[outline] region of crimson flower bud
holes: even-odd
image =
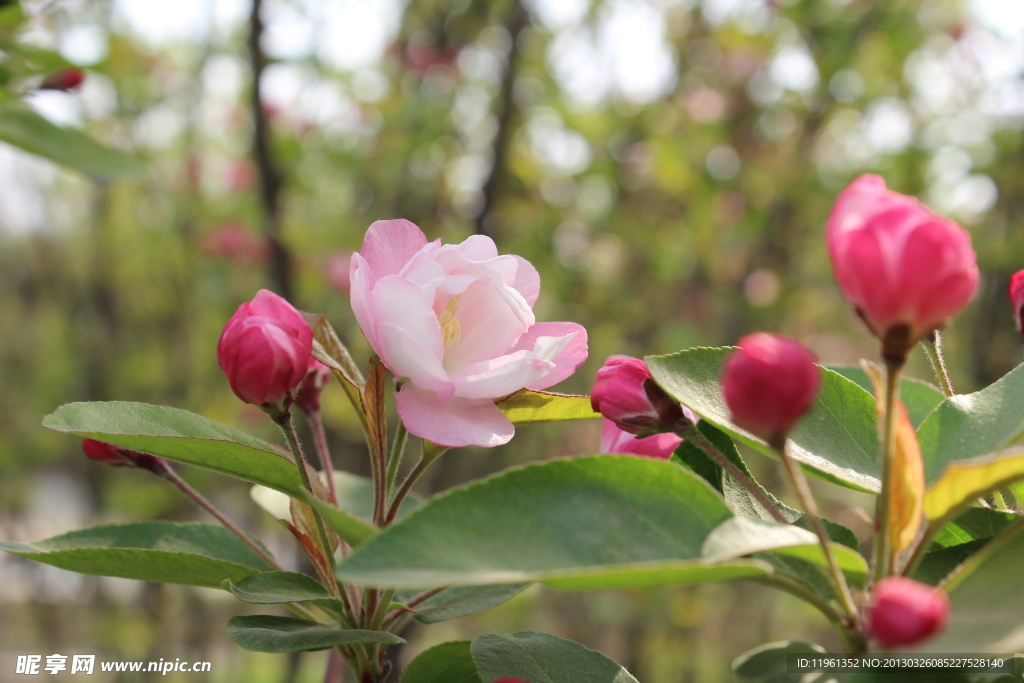
[[[39,85],[39,89],[43,89],[63,91],[68,91],[78,88],[84,81],[85,75],[82,69],[72,67],[57,71],[45,77],[41,84]]]
[[[901,576],[891,576],[881,580],[875,586],[867,624],[868,635],[885,647],[914,645],[933,636],[944,627],[949,611],[949,599],[945,594],[930,586]]]
[[[738,342],[739,350],[729,355],[724,362],[721,383],[724,396],[735,424],[777,447],[784,442],[785,436],[796,423],[812,406],[820,385],[820,373],[812,353],[795,340],[777,334],[755,333],[744,337]]]
[[[883,355],[887,361],[902,362],[910,348],[927,334],[943,326],[966,306],[979,286],[979,273],[969,233],[953,221],[937,216],[915,199],[886,189],[884,179],[874,175],[862,175],[841,193],[829,218],[826,231],[829,254],[839,286],[874,335],[883,341]]]
[[[635,435],[650,434],[659,421],[659,414],[649,399],[643,385],[645,379],[652,379],[644,360],[622,355],[610,356],[596,374],[596,379],[591,398],[592,408],[617,425],[619,429]]]
[[[84,452],[87,457],[96,461],[102,462],[114,465],[122,465],[127,464],[124,457],[119,454],[115,446],[89,438],[82,439],[82,447]]]
[[[1024,336],[1024,325],[1021,324],[1024,319],[1024,269],[1014,274],[1011,279],[1009,287],[1009,294],[1013,308],[1015,322],[1018,331]]]
[[[83,451],[88,458],[114,466],[121,466],[136,467],[148,470],[157,474],[162,474],[166,469],[166,464],[161,458],[84,437],[82,441]]]
[[[296,309],[283,298],[267,290],[260,290],[251,302],[242,304],[224,327],[218,346],[218,361],[236,395],[245,402],[266,409],[280,408],[293,389],[297,388],[306,376],[312,347],[312,330]]]
[[[322,389],[331,379],[331,369],[310,355],[308,365],[307,374],[296,392],[295,405],[307,414],[320,411],[320,396]]]

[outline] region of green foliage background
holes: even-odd
[[[7,36],[1,70],[22,45],[54,45],[82,24],[100,32],[106,56],[88,66],[86,89],[103,92],[107,107],[83,106],[87,93],[63,95],[91,136],[140,160],[147,170],[141,176],[100,183],[69,169],[38,174],[33,196],[7,198],[0,225],[0,538],[27,542],[106,520],[204,519],[178,495],[137,471],[109,471],[81,456],[77,441],[40,429],[41,418],[66,401],[118,399],[175,405],[269,438],[274,434],[262,415],[238,404],[216,365],[215,344],[224,320],[259,287],[290,288],[300,309],[325,313],[362,360],[370,354],[347,307],[347,293],[326,276],[331,262],[358,248],[366,227],[377,218],[408,217],[433,238],[456,241],[478,231],[534,263],[543,278],[538,320],[575,320],[589,329],[591,360],[561,389],[588,394],[594,372],[608,355],[664,353],[695,345],[724,345],[755,329],[777,330],[801,338],[827,362],[851,362],[876,350],[833,284],[822,235],[832,200],[860,172],[880,172],[894,189],[920,196],[969,227],[985,278],[979,297],[946,334],[947,351],[958,390],[977,390],[1019,362],[1019,342],[1004,293],[1010,274],[1024,265],[1024,238],[1018,229],[1024,198],[1020,66],[994,77],[990,62],[1006,41],[973,18],[971,5],[951,0],[750,0],[743,2],[593,0],[571,30],[546,21],[548,0],[410,0],[401,10],[396,37],[377,64],[342,70],[316,57],[271,61],[274,78],[330,93],[341,105],[319,116],[310,100],[269,108],[268,144],[281,182],[279,222],[286,272],[259,253],[217,256],[210,235],[236,221],[257,244],[273,226],[254,162],[246,24],[153,46],[116,19],[108,2],[27,3],[28,23]],[[624,593],[574,594],[532,589],[496,611],[411,632],[402,660],[430,645],[490,631],[546,630],[604,651],[646,683],[726,680],[730,657],[765,640],[796,638],[827,642],[827,626],[793,599],[750,584]],[[15,654],[101,653],[109,659],[188,658],[215,662],[207,681],[322,680],[322,654],[287,659],[241,652],[227,640],[222,624],[243,609],[225,593],[77,577],[0,556],[0,671],[12,671]],[[675,67],[674,84],[652,101],[633,101],[622,88],[587,92],[557,76],[552,65],[567,36],[591,39],[620,5],[640,5],[658,13]],[[523,427],[506,448],[449,453],[424,484],[423,495],[520,462],[597,450],[596,424]],[[188,470],[189,479],[287,559],[290,541],[249,501],[247,485]],[[328,393],[330,435],[339,467],[369,473],[357,423],[339,392]],[[857,495],[821,485],[836,520],[856,528]],[[305,13],[309,2],[267,0],[263,15],[269,29],[283,12]],[[30,93],[37,80],[6,74],[4,100]],[[808,55],[817,74],[795,83],[785,65]],[[782,493],[772,462],[751,457],[760,479]],[[36,201],[36,220],[27,229],[15,219],[13,208]],[[220,83],[226,73],[243,79],[237,92]],[[919,356],[911,373],[930,378]]]

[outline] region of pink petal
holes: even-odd
[[[457,395],[464,398],[477,399],[502,397],[517,391],[549,374],[556,368],[551,361],[535,357],[531,351],[520,351],[493,359],[477,363],[467,368],[453,379]]]
[[[373,272],[380,278],[398,274],[419,250],[427,245],[426,237],[416,225],[404,219],[375,221],[368,229],[359,252],[371,267]]]
[[[350,269],[350,304],[357,322],[372,349],[376,350],[378,346],[374,322],[369,311],[369,303],[372,287],[378,278],[364,258],[358,253],[352,254]]]
[[[425,299],[423,293],[419,287],[398,276],[386,276],[377,281],[370,295],[368,310],[371,320],[378,328],[383,323],[390,323],[406,331],[434,358],[441,360],[444,351],[440,325],[432,307],[433,302]]]
[[[434,393],[406,383],[395,396],[397,413],[410,433],[439,445],[453,448],[471,445],[493,447],[507,443],[514,434],[514,426],[490,399],[468,399],[456,397],[447,403],[442,403]]]
[[[472,235],[465,240],[460,244],[454,246],[455,250],[466,258],[472,261],[484,261],[498,257],[498,252],[495,243],[491,238],[484,235]]]
[[[539,274],[532,264],[525,259],[519,256],[514,256],[518,263],[518,267],[513,281],[509,284],[521,293],[528,305],[532,308],[539,297],[541,283]]]
[[[535,354],[544,357],[545,349],[550,347],[557,340],[570,335],[574,335],[565,346],[558,351],[554,358],[549,358],[556,366],[549,374],[526,387],[531,390],[538,391],[548,388],[564,380],[586,361],[588,353],[587,332],[581,325],[569,322],[543,322],[532,325],[506,353],[524,350],[533,350]]]
[[[438,357],[434,356],[404,329],[390,323],[380,323],[377,328],[377,335],[380,346],[379,353],[384,364],[398,377],[407,378],[416,385],[433,392],[437,392],[439,399],[446,402],[451,399],[455,392],[455,385],[448,376]]]

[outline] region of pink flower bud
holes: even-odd
[[[674,433],[663,433],[642,437],[638,437],[621,429],[613,422],[607,418],[602,420],[602,433],[600,445],[600,453],[611,453],[632,454],[661,459],[669,459],[683,440]]]
[[[659,422],[659,414],[651,403],[643,386],[644,380],[652,378],[644,360],[622,355],[610,356],[598,371],[591,397],[592,409],[617,425],[619,429],[637,435],[650,433],[652,427]]]
[[[322,389],[331,379],[331,369],[310,355],[307,373],[296,394],[295,405],[308,414],[320,411],[320,396]]]
[[[854,306],[873,334],[884,342],[886,359],[901,360],[914,343],[943,325],[965,307],[978,287],[979,273],[969,234],[957,224],[934,214],[915,199],[886,189],[884,179],[873,175],[864,175],[855,180],[839,197],[829,218],[826,232],[829,252],[836,278],[844,295]]]
[[[78,88],[84,81],[85,76],[83,70],[78,68],[67,68],[55,72],[47,76],[40,85],[38,89],[43,89],[63,91],[68,91]]]
[[[724,396],[735,424],[776,446],[780,445],[789,431],[810,408],[813,403],[820,384],[820,373],[812,353],[795,340],[776,334],[756,333],[743,337],[737,345],[741,348],[727,357],[724,363],[721,381]]]
[[[867,634],[885,647],[914,645],[934,635],[944,627],[949,611],[949,599],[945,594],[930,586],[901,576],[890,576],[879,581],[875,588],[868,615]]]
[[[1024,336],[1024,324],[1021,323],[1024,321],[1024,269],[1014,274],[1011,279],[1009,287],[1009,294],[1013,308],[1015,322],[1018,331]]]
[[[281,297],[267,290],[260,290],[251,302],[242,304],[225,326],[218,344],[218,361],[236,395],[244,402],[266,408],[278,407],[306,376],[312,347],[312,331],[297,310]]]

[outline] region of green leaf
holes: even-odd
[[[448,588],[427,599],[414,608],[416,621],[427,624],[437,623],[466,616],[490,609],[505,602],[523,591],[531,584],[526,583],[486,586],[464,586]],[[395,596],[394,601],[404,604],[417,595],[419,591],[403,591]]]
[[[0,549],[30,559],[79,573],[217,588],[226,580],[239,582],[261,571],[272,569],[270,565],[235,535],[221,526],[209,524],[182,524],[166,522],[144,522],[101,526],[76,531],[34,543],[0,542]]]
[[[979,498],[1024,478],[1024,447],[1016,446],[993,454],[968,460],[951,462],[933,484],[925,491],[924,512],[929,519],[940,524],[947,522]]]
[[[172,460],[206,468],[278,490],[303,500],[303,489],[294,463],[268,444],[239,430],[218,423],[202,416],[176,408],[129,402],[85,402],[66,404],[43,420],[43,426],[58,432],[70,433]]]
[[[919,427],[924,420],[945,398],[941,389],[930,383],[917,379],[903,376],[900,383],[900,399],[906,406],[911,422],[915,428]],[[874,391],[870,379],[865,371],[859,366],[826,365],[827,368],[853,381],[871,395]]]
[[[549,392],[522,390],[501,401],[496,404],[514,425],[601,418],[601,414],[593,411],[590,396],[568,395]]]
[[[470,641],[457,641],[442,644],[429,649],[417,656],[404,671],[400,683],[482,683],[472,656]]]
[[[702,553],[704,557],[713,560],[728,560],[755,553],[770,552],[786,555],[826,567],[827,562],[816,534],[799,527],[747,517],[734,517],[724,522],[713,530],[705,539]],[[856,551],[844,545],[832,543],[830,547],[839,567],[852,583],[861,587],[866,580],[868,568],[864,558]]]
[[[970,557],[985,547],[991,539],[1001,533],[1021,516],[1012,512],[980,507],[970,507],[938,531],[913,578],[931,585],[937,585],[959,567]]]
[[[1024,432],[1024,369],[1024,365],[1020,365],[993,384],[975,393],[946,398],[918,429],[918,437],[925,466],[926,480],[930,484],[936,482],[947,468],[953,463],[991,454],[996,452],[1017,440]]]
[[[924,643],[917,649],[926,652],[1006,653],[1024,650],[1024,629],[1021,625],[1024,612],[1024,591],[1020,590],[1021,574],[1021,559],[1024,555],[1024,525],[1017,525],[1014,529],[993,540],[982,550],[969,559],[964,567],[945,587],[948,592],[951,604],[949,619],[946,629],[935,639]]]
[[[341,644],[366,643],[400,644],[405,642],[402,638],[387,632],[353,629],[343,630],[308,620],[267,615],[234,616],[227,622],[226,629],[228,636],[237,644],[246,650],[271,653],[324,650]]]
[[[789,452],[815,474],[827,480],[852,488],[872,492],[880,490],[878,458],[879,446],[874,398],[852,381],[835,372],[823,368],[821,388],[813,408],[795,427],[788,440]],[[734,425],[721,392],[719,381],[723,359],[733,348],[694,348],[665,356],[647,356],[645,360],[654,378],[665,391],[705,419],[765,455],[776,457],[774,451],[763,441]]]
[[[740,655],[733,660],[731,667],[736,678],[743,683],[805,683],[807,674],[788,673],[787,655],[792,654],[814,657],[827,654],[826,650],[819,645],[795,641],[782,641],[765,644],[752,649]]]
[[[255,575],[237,582],[225,581],[223,587],[240,600],[254,604],[277,604],[291,602],[313,602],[337,610],[340,605],[339,601],[331,596],[322,585],[307,575],[284,571],[270,571]]]
[[[924,583],[935,586],[940,584],[944,580],[970,557],[987,545],[989,539],[981,539],[943,548],[927,552],[914,573],[913,578]]]
[[[502,677],[515,677],[535,683],[637,683],[636,679],[617,663],[602,654],[586,648],[580,644],[543,633],[521,632],[513,634],[494,633],[478,635],[472,642],[471,651],[482,681],[490,682]]]
[[[97,179],[107,180],[140,174],[145,170],[137,161],[120,152],[102,145],[80,131],[69,128],[58,127],[31,109],[19,103],[0,103],[0,140],[63,165],[71,166]]]
[[[688,440],[684,440],[679,446],[670,460],[688,468],[707,481],[723,494],[727,506],[737,515],[772,521],[774,517],[747,489],[726,472],[713,460]],[[700,420],[696,425],[697,430],[724,456],[749,478],[783,514],[790,521],[797,519],[801,513],[785,505],[756,481],[741,456],[733,440],[724,432],[706,420]]]
[[[357,584],[419,589],[448,584],[480,585],[540,581],[562,588],[637,587],[683,582],[762,576],[771,569],[762,562],[751,560],[710,563],[701,557],[701,548],[709,532],[732,515],[711,487],[685,470],[667,462],[631,456],[600,455],[536,463],[508,471],[437,496],[408,517],[369,540],[339,565],[337,576]]]
[[[933,540],[934,547],[950,547],[981,539],[987,539],[997,535],[1016,520],[1020,519],[1020,515],[1007,511],[989,508],[973,507],[960,514],[956,519],[943,527]]]

